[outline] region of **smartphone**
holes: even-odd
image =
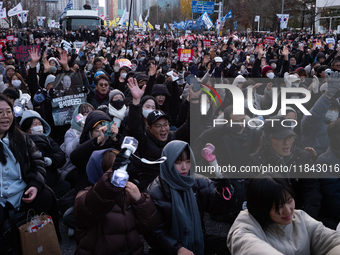
[[[112,136],[113,138],[113,134],[111,132],[111,127],[114,123],[114,121],[110,122],[109,121],[106,121],[102,122],[103,127],[104,126],[107,126],[107,130],[104,134],[104,136]]]
[[[201,87],[200,84],[194,74],[191,74],[185,78],[189,85],[193,84],[193,90],[194,92],[198,91]]]

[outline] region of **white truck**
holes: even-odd
[[[86,25],[86,29],[95,30],[99,28],[105,24],[98,14],[98,10],[68,10],[64,16],[60,19],[61,29],[65,30],[66,31],[73,31],[73,32],[81,26],[82,31]]]

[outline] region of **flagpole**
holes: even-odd
[[[125,59],[127,56],[127,47],[129,39],[129,35],[131,19],[131,14],[132,4],[132,0],[131,0],[130,4],[129,19],[129,23],[127,35],[127,39],[125,47]]]

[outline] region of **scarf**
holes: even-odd
[[[178,173],[175,167],[175,162],[177,158],[187,146],[189,147],[191,162],[195,162],[193,153],[188,144],[182,141],[176,140],[169,143],[164,147],[162,155],[167,157],[167,161],[161,164],[160,169],[160,177],[170,186],[172,209],[172,227],[171,232],[177,239],[181,241],[184,247],[192,251],[196,255],[204,255],[204,238],[202,230],[200,215],[195,195],[192,188],[195,182],[194,176],[183,176]]]
[[[108,105],[109,109],[109,114],[114,117],[113,120],[117,127],[119,128],[121,124],[121,122],[125,117],[126,108],[125,104],[119,111],[110,104]]]
[[[107,98],[109,94],[110,91],[109,91],[105,94],[104,95],[102,94],[97,90],[96,89],[96,94],[97,100],[100,104],[104,102]]]

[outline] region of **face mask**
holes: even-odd
[[[119,71],[119,67],[118,66],[114,66],[114,72],[118,72]]]
[[[94,33],[91,33],[91,35],[94,35]]]
[[[120,77],[123,79],[125,79],[127,75],[127,73],[121,73]]]
[[[20,89],[21,87],[21,81],[19,80],[13,80],[12,83],[12,85],[16,88]]]
[[[144,62],[145,57],[142,57],[138,60],[142,62],[143,60]]]
[[[328,110],[325,117],[326,119],[332,122],[336,120],[337,120],[338,116],[339,116],[339,112],[334,110]]]
[[[159,57],[155,57],[155,61],[158,62],[159,62]]]
[[[132,71],[135,71],[137,67],[135,66],[133,66],[131,67]]]
[[[232,129],[235,133],[239,133],[242,129],[243,127],[241,125],[237,124],[233,124],[231,128],[232,128]]]
[[[305,79],[303,79],[302,78],[301,83],[305,82]]]
[[[274,77],[274,73],[270,72],[272,73],[267,73],[267,77],[270,79],[273,79]]]
[[[124,105],[124,100],[114,100],[116,101],[112,101],[110,102],[111,106],[118,110],[120,110]]]
[[[43,133],[43,126],[35,126],[30,128],[32,134],[35,135],[42,135]]]
[[[155,111],[151,109],[146,109],[142,108],[142,113],[144,117],[144,118],[148,118],[146,117],[150,114],[148,113]]]
[[[271,67],[275,70],[277,66],[276,64],[272,64]]]

